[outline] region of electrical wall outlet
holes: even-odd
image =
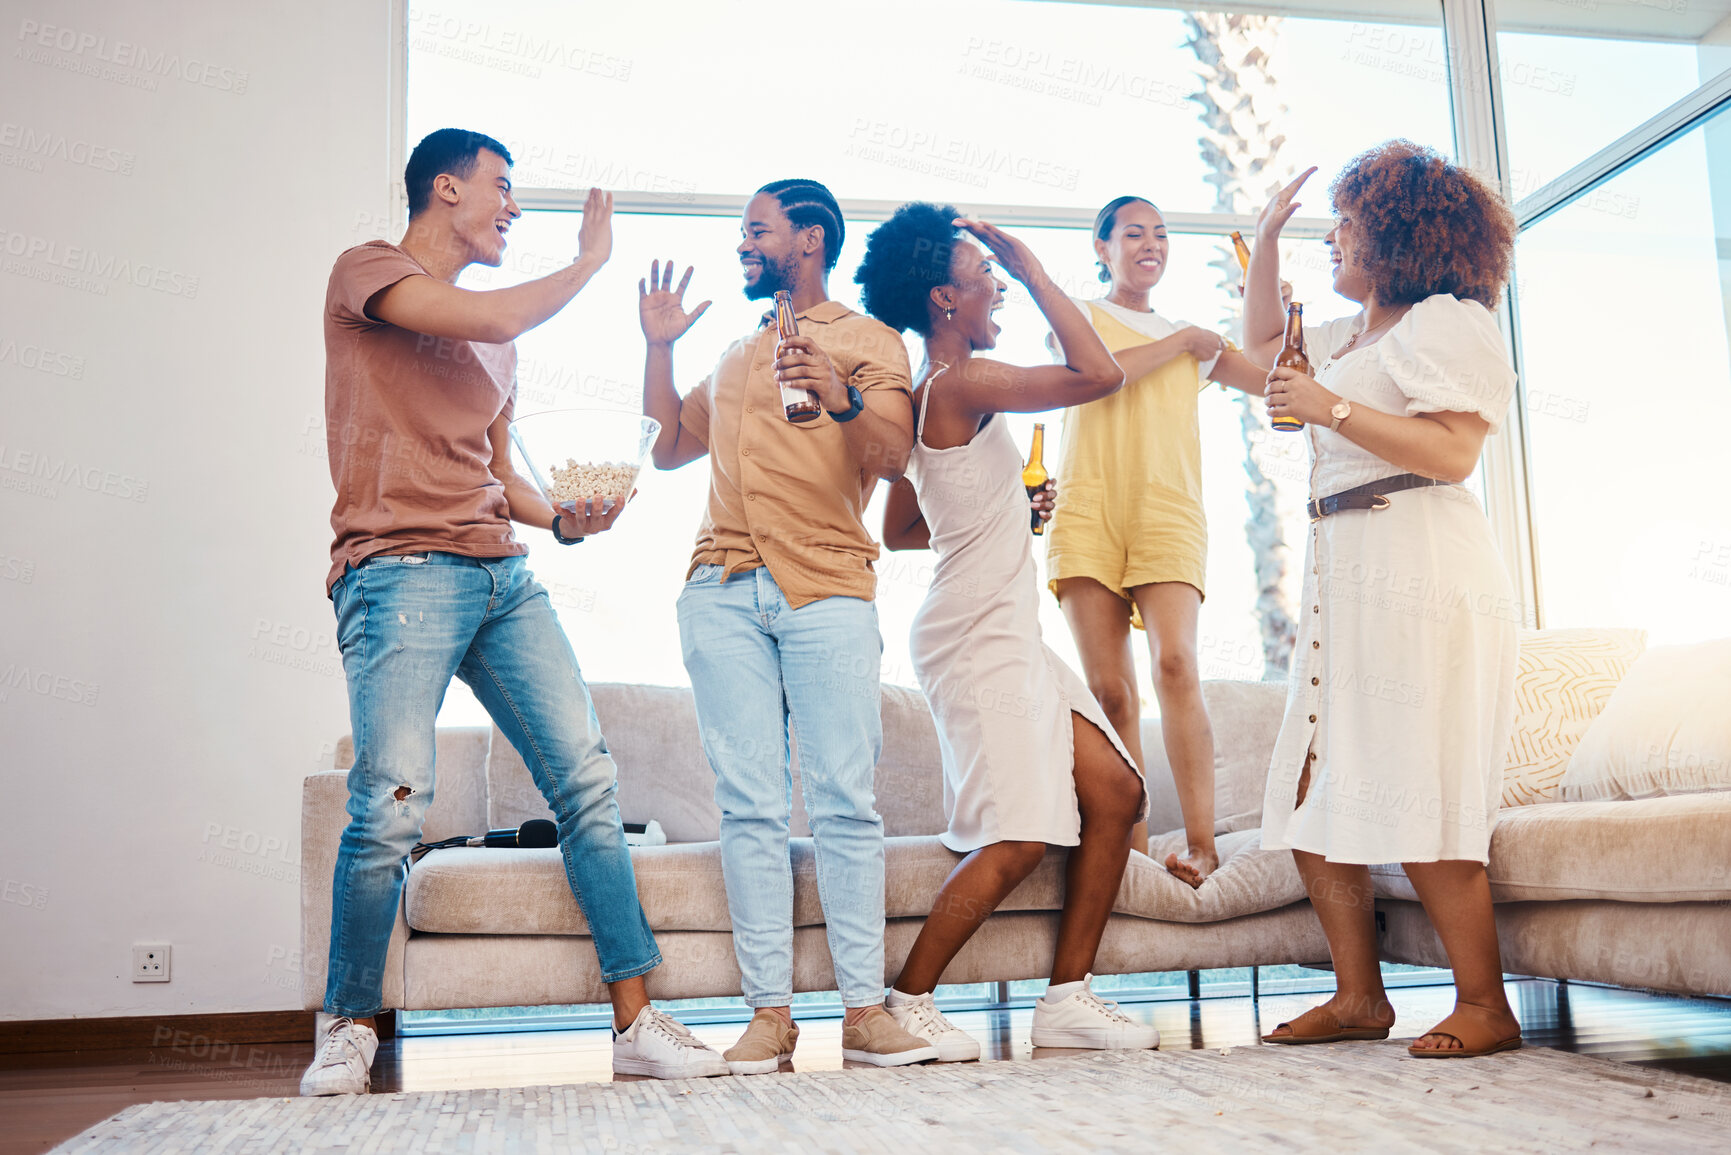
[[[132,981],[137,983],[148,982],[167,982],[171,980],[171,946],[167,944],[135,944],[132,949]]]

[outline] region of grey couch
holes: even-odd
[[[1731,794],[1627,802],[1555,803],[1504,811],[1494,836],[1491,869],[1506,969],[1515,973],[1592,980],[1690,993],[1731,994]],[[1285,695],[1278,685],[1220,681],[1204,685],[1216,737],[1219,870],[1200,891],[1179,883],[1154,862],[1182,843],[1181,822],[1156,720],[1143,723],[1152,804],[1150,856],[1133,854],[1097,959],[1097,973],[1112,974],[1320,962],[1329,953],[1288,852],[1259,848],[1261,793]],[[390,948],[384,987],[387,1007],[411,1009],[594,1003],[606,1000],[583,916],[570,894],[558,851],[476,849],[434,851],[411,869]],[[719,857],[719,815],[689,690],[599,683],[591,693],[619,771],[619,805],[626,821],[659,820],[670,844],[632,850],[639,894],[666,961],[646,981],[656,999],[739,994]],[[886,686],[883,693],[884,749],[875,784],[886,831],[886,981],[894,977],[956,856],[941,845],[943,786],[934,724],[918,691]],[[495,729],[441,730],[437,784],[424,829],[428,841],[550,816],[519,756]],[[954,983],[1042,978],[1049,972],[1061,900],[1063,851],[1053,851],[962,951],[944,977]],[[302,830],[303,1005],[315,1010],[322,1002],[333,868],[345,815],[347,739],[333,769],[305,779]],[[793,826],[795,987],[802,991],[834,989],[808,829],[796,792]],[[1390,961],[1446,966],[1438,941],[1398,867],[1374,870]]]

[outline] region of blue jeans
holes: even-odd
[[[420,839],[424,815],[434,796],[435,719],[453,674],[463,679],[524,760],[554,813],[568,882],[589,924],[604,982],[645,974],[661,961],[641,905],[616,803],[616,772],[573,652],[542,588],[519,556],[483,559],[436,553],[374,557],[345,573],[332,591],[349,694],[355,758],[349,777],[348,824],[343,833],[335,869],[326,1012],[360,1018],[381,1010],[383,971],[412,846]]]
[[[766,567],[747,571],[720,582],[722,566],[705,565],[696,569],[677,600],[681,639],[706,753],[715,773],[725,885],[745,1001],[752,1007],[788,1005],[793,995],[793,885],[788,843],[792,790],[788,740],[790,730],[797,741],[804,798],[816,847],[817,882],[838,989],[845,1007],[869,1006],[882,1001],[884,989],[884,825],[874,806],[874,770],[881,750],[880,689],[881,641],[874,604],[853,597],[829,597],[792,610]]]

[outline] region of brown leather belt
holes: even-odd
[[[1449,485],[1454,483],[1407,473],[1383,479],[1308,502],[1307,507],[1312,522],[1341,511],[1363,509],[1384,509],[1390,505],[1387,494],[1417,488]]]

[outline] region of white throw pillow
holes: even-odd
[[[1640,798],[1731,789],[1731,638],[1696,644],[1653,648],[1636,661],[1579,743],[1559,786],[1563,801]]]
[[[1645,632],[1637,629],[1553,629],[1521,631],[1516,686],[1516,718],[1504,771],[1502,806],[1511,807],[1557,800],[1557,788],[1575,748],[1645,646]]]

